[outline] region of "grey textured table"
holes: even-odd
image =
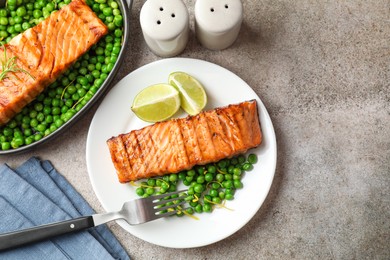
[[[201,59],[218,64],[237,74],[251,86],[266,105],[274,124],[278,145],[278,159],[274,182],[265,203],[251,221],[239,231],[225,240],[205,247],[185,250],[164,248],[147,243],[127,233],[114,222],[108,225],[134,259],[390,259],[390,4],[389,0],[311,1],[270,1],[244,0],[244,20],[238,39],[232,47],[222,51],[209,51],[197,42],[194,32],[193,10],[195,0],[186,2],[191,18],[191,35],[186,50],[178,56]],[[103,210],[91,186],[86,169],[85,149],[88,128],[97,105],[66,133],[49,143],[23,154],[0,156],[0,163],[6,162],[12,166],[16,166],[33,155],[52,161],[56,168],[64,175],[99,213]],[[139,23],[139,12],[144,1],[134,1],[131,22],[132,35],[123,65],[116,78],[114,84],[134,69],[161,58],[151,53],[144,42]]]

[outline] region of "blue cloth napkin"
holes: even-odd
[[[63,220],[94,214],[93,210],[81,196],[67,181],[64,177],[57,172],[49,161],[42,161],[37,158],[33,157],[13,171],[7,164],[0,165],[0,233],[12,231]],[[56,237],[49,240],[28,245],[0,253],[0,259],[130,259],[126,252],[105,224],[88,230]]]

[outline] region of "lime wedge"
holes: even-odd
[[[180,103],[179,92],[172,86],[168,84],[155,84],[147,87],[138,93],[134,99],[131,109],[140,119],[149,122],[154,122],[163,121],[171,117],[178,111],[180,107]]]
[[[201,83],[196,79],[190,75],[186,73],[182,72],[174,72],[169,75],[168,80],[169,84],[173,86],[180,92],[180,96],[181,106],[187,113],[191,115],[195,115],[202,111],[202,109],[206,106],[207,102],[207,96],[203,87]]]

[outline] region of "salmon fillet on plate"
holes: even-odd
[[[110,138],[107,142],[111,157],[119,179],[121,183],[168,174],[190,169],[196,165],[202,165],[244,153],[249,149],[256,147],[262,143],[262,135],[256,101],[252,100],[199,113],[198,115],[161,122],[136,130]]]
[[[17,113],[37,96],[62,73],[66,71],[78,58],[88,51],[91,46],[98,42],[100,38],[107,34],[108,29],[83,0],[73,0],[72,2],[58,11],[54,12],[46,19],[37,25],[16,36],[7,44],[0,47],[0,60],[6,60],[16,57],[15,61],[18,68],[20,68],[25,71],[9,72],[0,82],[0,125],[4,125]],[[0,67],[0,73],[5,68]]]

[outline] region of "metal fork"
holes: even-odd
[[[36,242],[56,236],[82,230],[100,225],[118,219],[124,219],[131,225],[135,225],[151,221],[176,214],[179,210],[176,208],[182,205],[186,202],[184,199],[187,195],[185,194],[186,190],[174,192],[128,201],[124,203],[121,210],[114,212],[110,212],[77,218],[34,227],[18,231],[0,234],[0,251],[10,249],[19,246],[34,242]],[[172,203],[165,205],[169,202],[174,202]]]

